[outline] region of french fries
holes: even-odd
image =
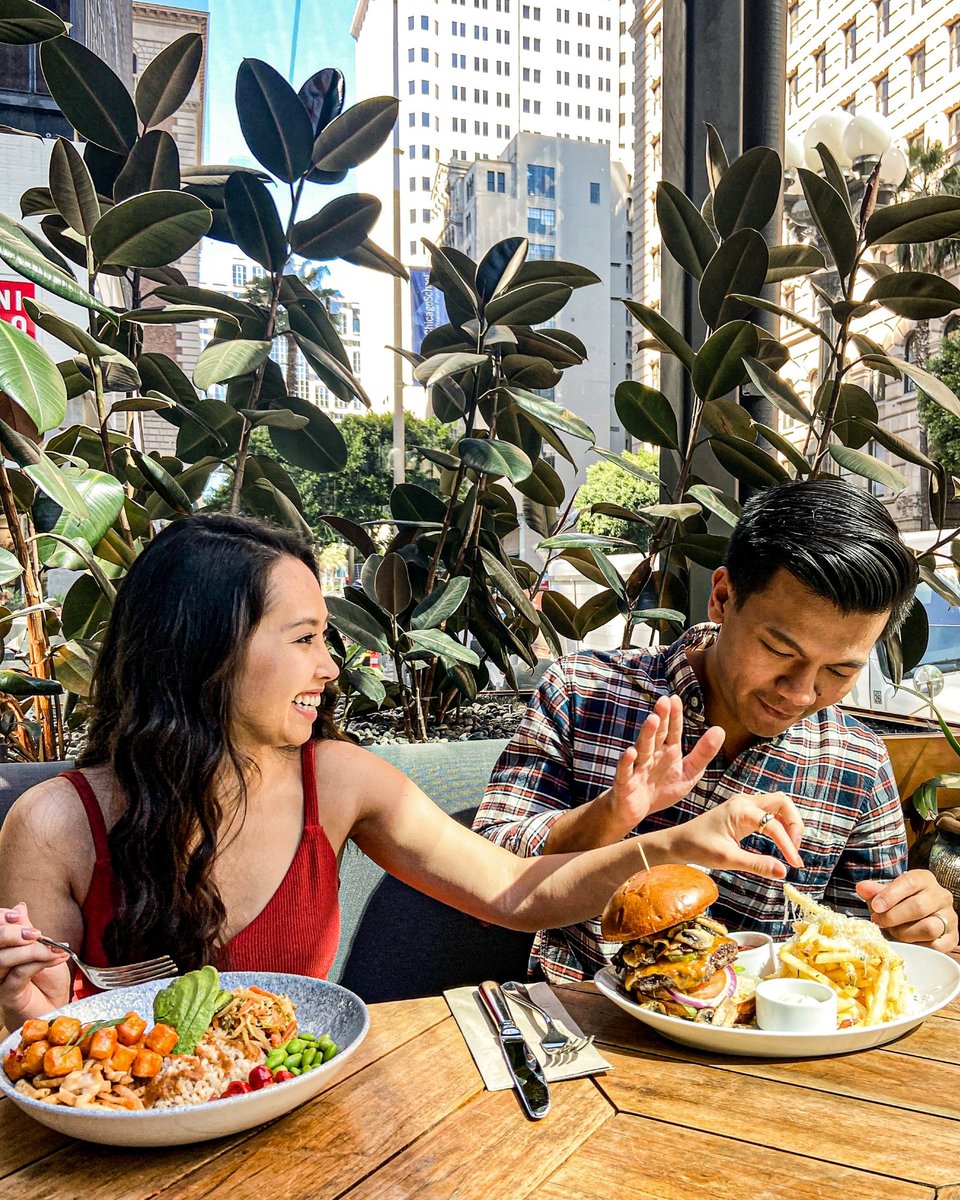
[[[838,1027],[885,1023],[903,1015],[908,1008],[914,991],[907,982],[902,958],[871,922],[837,913],[803,895],[790,885],[784,884],[785,898],[802,913],[794,922],[795,936],[780,949],[779,977],[811,979],[828,986],[838,994]]]

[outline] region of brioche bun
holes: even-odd
[[[608,903],[601,917],[601,933],[606,941],[627,942],[650,936],[684,921],[690,920],[701,913],[718,899],[718,887],[710,876],[697,868],[683,865],[667,864],[639,872],[623,883]]]

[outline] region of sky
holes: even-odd
[[[237,70],[244,57],[258,58],[271,64],[298,89],[307,78],[324,67],[338,67],[345,75],[346,107],[356,102],[354,90],[354,41],[349,30],[357,0],[300,0],[298,36],[292,77],[290,70],[293,33],[298,0],[174,0],[180,7],[209,12],[206,125],[204,143],[204,161],[257,166],[245,143],[236,114],[234,91]],[[305,218],[343,191],[357,190],[349,175],[340,187],[307,184],[298,215]],[[332,264],[330,283],[347,290],[347,281],[355,277],[349,267]],[[276,195],[283,213],[284,193]]]

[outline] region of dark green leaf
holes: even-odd
[[[112,320],[117,320],[111,310],[77,282],[73,275],[54,265],[37,249],[27,237],[15,232],[20,227],[0,214],[0,259],[20,275],[43,288],[72,302],[105,314]]]
[[[434,355],[420,363],[414,371],[414,378],[426,387],[434,386],[447,378],[462,374],[468,370],[485,365],[488,360],[485,354],[454,352],[456,353]]]
[[[0,44],[13,45],[28,45],[66,34],[68,28],[60,17],[42,5],[31,0],[6,0],[3,12],[0,16]]]
[[[714,329],[746,314],[751,307],[731,297],[735,294],[754,294],[762,289],[768,266],[768,251],[762,236],[754,229],[740,229],[720,245],[704,270],[699,289],[699,304],[701,313],[707,325]]]
[[[631,300],[624,300],[625,306],[650,333],[679,359],[688,370],[692,370],[694,355],[693,350],[680,333],[656,310]]]
[[[695,484],[688,488],[687,493],[692,496],[701,504],[720,518],[723,522],[731,527],[735,526],[740,516],[741,510],[740,506],[736,501],[720,492],[716,489],[705,484]]]
[[[956,417],[960,419],[960,400],[945,383],[935,376],[911,363],[894,359],[892,360],[902,373],[912,379],[929,398],[951,413]]]
[[[320,133],[342,110],[345,96],[345,83],[343,73],[335,68],[323,68],[306,80],[299,90],[298,94],[309,116],[315,139]]]
[[[757,422],[754,427],[756,432],[775,450],[785,457],[799,475],[809,474],[810,470],[810,465],[798,447],[777,431]]]
[[[62,137],[57,137],[50,155],[49,177],[51,194],[57,208],[69,226],[82,236],[90,236],[102,213],[94,185],[84,161],[75,146]]]
[[[830,340],[824,331],[814,322],[797,314],[792,310],[760,296],[737,294],[731,298],[742,301],[749,306],[759,308],[776,314],[804,328],[818,337],[832,347]]]
[[[729,393],[742,382],[746,375],[744,358],[755,356],[759,345],[759,340],[756,328],[747,321],[735,321],[723,325],[705,342],[695,357],[692,373],[692,382],[697,395],[704,401],[717,399]]]
[[[617,385],[615,396],[615,408],[623,427],[633,436],[642,441],[679,450],[676,415],[667,398],[663,393],[638,381],[626,380]]]
[[[390,647],[382,630],[373,617],[362,608],[346,599],[331,595],[327,600],[327,606],[331,622],[339,631],[365,649],[389,654]]]
[[[512,570],[493,554],[481,547],[480,553],[487,574],[501,594],[509,600],[518,613],[533,624],[538,624],[537,613],[528,595],[521,586]]]
[[[820,232],[831,253],[841,278],[846,278],[852,268],[856,254],[857,234],[849,209],[843,199],[831,185],[809,170],[800,168],[798,173],[809,209]]]
[[[196,391],[177,363],[167,355],[157,352],[148,352],[141,355],[138,360],[138,366],[143,386],[146,391],[158,392],[188,407],[196,403],[198,398]]]
[[[432,629],[410,630],[404,634],[413,647],[436,655],[445,663],[466,663],[477,667],[481,661],[475,652],[439,630]]]
[[[515,286],[537,282],[558,282],[575,289],[596,284],[601,281],[599,276],[589,269],[579,264],[557,260],[532,260],[528,258],[513,280]]]
[[[504,389],[519,409],[558,429],[584,440],[593,442],[595,435],[589,426],[575,414],[556,402],[515,387]]]
[[[779,156],[773,149],[765,146],[755,146],[744,153],[728,167],[714,189],[713,206],[714,221],[720,234],[726,238],[740,229],[762,230],[772,218],[778,204],[782,182],[782,168]]]
[[[237,73],[235,95],[236,109],[245,141],[254,157],[276,177],[287,183],[295,182],[310,169],[314,138],[314,133],[308,113],[301,99],[280,73],[267,63],[257,59],[245,58]]]
[[[659,485],[661,481],[657,476],[644,470],[628,459],[619,456],[608,450],[593,445],[591,451],[607,461],[612,462],[637,478]]]
[[[755,388],[784,414],[793,419],[808,423],[812,420],[812,415],[789,383],[764,364],[751,356],[746,356],[743,361],[746,371]]]
[[[341,385],[345,385],[349,392],[369,408],[371,404],[370,399],[357,378],[323,347],[312,340],[295,332],[294,339],[310,365],[326,384],[336,391]]]
[[[143,455],[134,445],[130,451],[138,468],[153,490],[175,511],[183,515],[188,515],[193,511],[193,506],[188,496],[179,483],[155,457]]]
[[[42,679],[14,669],[0,669],[0,694],[15,696],[58,695],[64,691],[60,683],[55,680]]]
[[[242,321],[256,312],[254,306],[224,293],[189,285],[165,285],[158,288],[151,294],[153,298],[177,304],[191,305],[210,308],[228,313]]]
[[[769,285],[807,275],[823,269],[826,265],[823,254],[815,247],[802,244],[786,244],[786,245],[770,247],[768,268],[765,283]]]
[[[226,213],[237,246],[272,274],[281,273],[287,261],[288,251],[285,235],[274,200],[263,183],[251,175],[239,173],[231,176],[225,185],[224,194]]]
[[[120,202],[136,195],[157,191],[179,191],[181,182],[179,154],[176,143],[170,134],[163,130],[151,130],[138,140],[114,183],[113,194],[115,201]]]
[[[205,390],[215,384],[247,374],[257,369],[269,355],[271,341],[237,339],[211,342],[198,358],[194,371],[194,382],[199,389]]]
[[[516,285],[487,304],[484,311],[485,320],[491,324],[507,324],[534,325],[549,320],[563,308],[572,294],[572,289],[566,285],[549,282]]]
[[[210,228],[211,212],[200,200],[183,192],[173,191],[159,191],[135,196],[117,205],[102,216],[92,236],[93,250],[98,263],[141,267],[166,265],[180,257],[193,247]]]
[[[453,320],[453,310],[462,309],[468,312],[470,317],[476,318],[479,313],[479,299],[474,289],[475,279],[475,271],[470,278],[462,274],[458,262],[447,247],[439,248],[424,237],[423,242],[431,254],[431,268],[430,283],[439,288],[444,294],[448,310]]]
[[[960,236],[960,195],[942,195],[921,196],[903,203],[878,207],[867,223],[866,238],[868,245],[922,243]]]
[[[571,640],[579,640],[579,632],[577,624],[578,611],[575,604],[565,595],[557,591],[548,590],[541,595],[541,614],[545,616],[560,635]]]
[[[67,396],[63,378],[54,363],[35,340],[6,321],[0,321],[0,392],[5,392],[15,404],[29,416],[40,433],[53,428],[62,422],[66,412]]]
[[[457,445],[457,450],[463,462],[470,468],[478,472],[498,477],[505,476],[515,483],[527,478],[531,473],[533,468],[529,458],[519,449],[505,442],[492,439],[462,438]]]
[[[361,526],[343,517],[327,513],[320,516],[322,520],[358,549],[365,558],[376,554],[376,547],[367,531]]]
[[[613,590],[607,589],[591,597],[580,607],[576,617],[578,640],[582,640],[591,632],[621,617],[619,598]]]
[[[478,295],[485,304],[506,291],[514,281],[526,258],[529,244],[526,238],[514,237],[499,241],[488,251],[478,266],[476,278]]]
[[[443,522],[446,515],[446,506],[436,494],[417,484],[403,483],[393,487],[390,498],[390,512],[397,521],[409,521],[422,524],[433,524],[438,525]]]
[[[388,612],[395,616],[403,612],[411,602],[412,594],[409,573],[405,560],[398,553],[389,553],[384,556],[377,569],[374,584],[377,602]]]
[[[308,419],[306,428],[290,430],[274,426],[270,427],[270,439],[278,453],[287,461],[308,471],[325,473],[343,470],[347,460],[347,447],[338,427],[326,413],[310,402],[294,396],[288,396],[284,402],[285,406],[297,415]]]
[[[137,112],[145,128],[158,125],[176,112],[188,98],[202,60],[203,49],[202,36],[198,33],[186,33],[164,48],[145,68],[137,85],[135,99]]]
[[[721,179],[729,165],[727,156],[719,132],[710,122],[705,123],[707,133],[706,146],[706,165],[708,180],[711,192],[715,193]]]
[[[131,96],[118,76],[94,53],[79,41],[65,35],[45,42],[40,46],[40,62],[47,85],[60,110],[81,137],[117,154],[125,155],[133,146],[138,134],[137,114]]]
[[[708,534],[683,534],[675,544],[674,549],[696,564],[708,570],[714,570],[723,564],[728,544],[728,537]]]
[[[720,465],[740,482],[752,487],[762,488],[788,480],[790,476],[776,459],[753,443],[726,435],[714,435],[710,440],[710,446]]]
[[[383,144],[390,134],[396,121],[400,102],[393,96],[377,96],[363,100],[344,111],[327,125],[315,140],[312,150],[312,162],[315,169],[327,172],[337,172],[349,170],[370,158]]]
[[[411,627],[417,630],[437,627],[456,613],[462,605],[470,586],[470,579],[466,576],[456,576],[449,579],[416,606],[411,619]]]
[[[852,219],[854,214],[846,181],[842,171],[832,153],[824,142],[818,142],[814,149],[821,159],[822,170],[827,182],[831,185],[843,201]]]
[[[938,464],[907,441],[881,426],[874,420],[860,418],[857,423],[863,426],[871,438],[897,457],[932,471],[936,471]]]
[[[754,442],[756,437],[754,423],[748,411],[735,400],[719,399],[705,402],[702,409],[703,424],[713,433],[730,434]]]
[[[537,503],[549,507],[561,507],[565,497],[565,485],[558,473],[544,458],[537,458],[534,462],[533,471],[527,478],[516,483],[515,486],[520,493]]]
[[[63,635],[69,639],[96,639],[106,624],[111,612],[111,605],[92,576],[83,574],[73,583],[64,600],[61,615],[61,626]]]
[[[405,280],[409,280],[409,274],[406,268],[398,260],[374,243],[370,238],[366,238],[351,251],[340,255],[343,260],[354,265],[383,272]]]
[[[657,185],[656,202],[657,216],[664,244],[685,272],[699,280],[717,248],[717,241],[698,210],[681,189],[668,181],[662,181]]]
[[[180,428],[175,449],[177,457],[188,463],[195,463],[207,457],[223,457],[236,452],[239,447],[244,427],[242,418],[227,404],[222,401],[208,398],[199,400],[188,408],[170,410],[165,416]]]
[[[353,251],[366,240],[380,215],[381,203],[374,195],[350,194],[332,200],[314,215],[294,225],[291,235],[291,246],[296,253],[306,258],[319,261],[332,259]]]
[[[946,316],[960,306],[960,290],[942,277],[924,272],[900,271],[877,280],[864,298],[864,302],[878,301],[885,307],[899,316],[917,321],[926,321]]]
[[[905,489],[908,481],[901,473],[872,456],[860,451],[846,446],[831,444],[828,448],[829,455],[846,470],[888,486],[897,494]]]
[[[635,549],[634,544],[625,539],[578,532],[567,532],[552,536],[541,541],[540,547],[547,549],[578,550],[588,550],[594,547],[608,548]]]

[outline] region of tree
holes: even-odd
[[[330,273],[327,265],[311,263],[301,259],[289,272],[301,280],[321,301],[329,313],[331,300],[340,298],[341,294],[337,289],[325,286],[324,281]],[[294,339],[292,331],[288,329],[283,336],[285,349],[284,372],[286,390],[289,395],[298,395],[296,366],[299,349]],[[269,308],[271,296],[271,278],[265,273],[259,273],[249,280],[243,292],[243,298]]]
[[[603,503],[614,504],[636,512],[639,508],[657,503],[659,490],[657,485],[633,475],[610,460],[606,459],[587,467],[586,481],[579,489],[575,498],[575,507],[583,510],[592,505]],[[640,522],[627,521],[601,513],[581,516],[578,525],[582,532],[627,539],[636,542],[640,550],[646,550],[649,543],[650,528]],[[650,450],[642,449],[636,452],[625,451],[623,457],[644,471],[655,474],[659,466],[659,457]]]
[[[960,420],[939,405],[931,401],[921,390],[918,395],[920,418],[926,427],[936,455],[950,474],[960,475]],[[947,336],[940,345],[939,352],[929,363],[929,370],[956,393],[960,386],[960,331]]]

